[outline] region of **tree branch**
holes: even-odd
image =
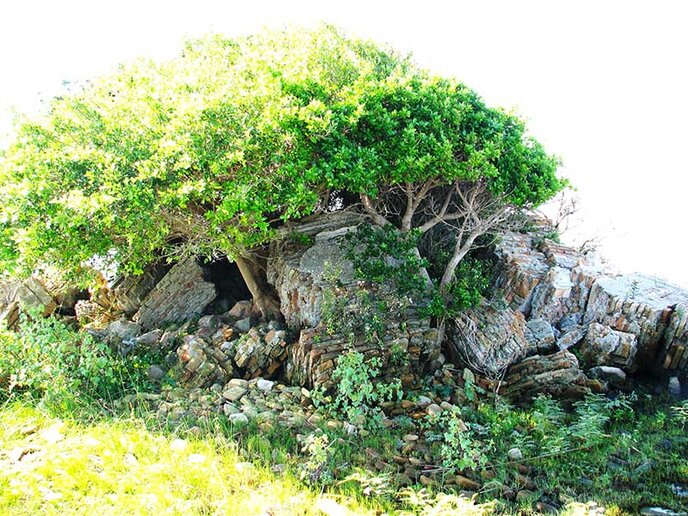
[[[377,211],[373,202],[367,194],[361,193],[360,196],[364,209],[371,217],[374,223],[380,226],[386,226],[392,223]]]

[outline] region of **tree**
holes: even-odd
[[[475,93],[456,81],[432,77],[391,50],[348,37],[328,25],[313,31],[266,32],[257,36],[235,39],[213,36],[186,44],[181,57],[162,63],[142,60],[54,100],[43,119],[21,121],[15,139],[0,160],[0,261],[6,268],[30,270],[43,261],[75,270],[94,256],[114,261],[121,269],[135,273],[161,254],[223,254],[236,261],[257,304],[266,316],[274,315],[279,307],[267,290],[257,249],[275,237],[285,222],[327,209],[333,194],[358,195],[362,208],[377,225],[394,224],[400,231],[428,233],[439,224],[454,224],[458,229],[454,253],[438,285],[444,291],[451,281],[457,266],[478,237],[506,218],[514,209],[537,205],[552,196],[563,184],[556,176],[557,162],[526,134],[522,122],[515,116],[486,107]]]

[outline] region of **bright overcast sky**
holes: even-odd
[[[351,33],[388,43],[402,51],[412,52],[420,65],[439,73],[455,76],[480,93],[490,105],[514,108],[528,120],[530,132],[564,160],[564,173],[578,189],[582,219],[575,231],[588,237],[601,237],[604,254],[622,270],[636,270],[661,276],[688,287],[688,216],[688,161],[684,156],[688,138],[688,4],[682,1],[470,1],[246,1],[97,1],[5,1],[0,9],[0,133],[9,131],[12,105],[23,111],[34,109],[40,97],[58,93],[63,80],[85,79],[111,70],[119,63],[141,55],[163,58],[175,55],[183,38],[212,31],[233,34],[252,33],[264,26],[307,25],[322,21],[336,24]]]

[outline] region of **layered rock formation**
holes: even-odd
[[[280,298],[282,312],[290,329],[300,334],[298,340],[289,347],[286,369],[287,379],[305,386],[331,387],[331,374],[341,354],[351,351],[361,352],[368,357],[377,356],[382,359],[384,376],[400,378],[407,386],[442,363],[436,328],[431,328],[430,319],[419,315],[418,307],[407,301],[398,298],[389,288],[355,280],[352,263],[346,259],[344,237],[366,219],[358,214],[336,213],[296,227],[295,232],[313,240],[313,245],[288,244],[282,243],[273,248],[268,268],[268,280],[275,286]]]
[[[58,306],[58,302],[54,298],[41,280],[35,277],[31,277],[21,281],[6,281],[0,282],[0,325],[4,325],[10,329],[16,329],[19,323],[20,308],[31,308],[42,309],[44,316],[52,314]]]
[[[201,315],[206,306],[214,300],[217,294],[215,287],[212,283],[205,281],[202,268],[194,258],[188,258],[175,264],[149,292],[141,303],[133,319],[141,324],[143,329],[151,329],[163,326],[170,323],[176,323],[186,321]]]
[[[494,285],[502,294],[508,305],[499,315],[481,318],[483,307],[469,311],[454,323],[451,343],[461,353],[479,361],[476,369],[494,373],[498,364],[489,350],[497,344],[514,362],[504,380],[507,392],[534,391],[554,392],[553,387],[541,387],[553,381],[584,386],[585,381],[581,371],[597,368],[588,376],[599,378],[606,376],[603,367],[620,369],[622,373],[648,372],[666,376],[678,376],[684,383],[688,370],[688,319],[685,308],[688,304],[688,292],[655,278],[639,275],[614,275],[571,248],[537,236],[508,232],[494,249],[501,269]],[[465,318],[482,320],[471,339],[464,338]],[[476,341],[486,342],[479,351],[470,351]],[[522,332],[528,343],[525,350],[520,336]],[[512,311],[523,316],[514,319]],[[538,378],[531,382],[530,375]]]

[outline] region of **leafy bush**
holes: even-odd
[[[380,374],[381,361],[377,356],[366,360],[364,354],[353,351],[340,356],[336,366],[332,373],[332,381],[335,387],[333,399],[325,398],[322,394],[315,399],[318,405],[324,405],[325,408],[349,421],[355,421],[361,418],[367,418],[365,422],[374,425],[380,414],[380,410],[378,406],[381,402],[397,400],[402,398],[402,388],[400,380],[396,379],[387,383],[377,380]]]
[[[423,310],[424,314],[435,317],[453,317],[463,310],[479,305],[489,289],[491,272],[489,263],[473,258],[465,258],[459,265],[454,279],[448,286],[446,292],[442,294],[439,289],[435,289],[428,305]]]
[[[402,296],[415,296],[423,293],[425,286],[425,282],[420,272],[421,268],[427,267],[428,261],[418,256],[416,252],[421,234],[415,230],[404,234],[392,225],[380,227],[365,224],[358,227],[356,232],[348,233],[347,238],[347,258],[352,261],[356,278],[378,284],[389,284],[393,286],[398,294]]]
[[[474,431],[461,419],[460,411],[445,411],[436,418],[434,423],[440,428],[441,432],[436,437],[441,441],[439,452],[443,467],[456,470],[461,470],[469,468],[473,469],[485,466],[490,455],[491,445],[478,439]]]
[[[302,480],[311,485],[330,485],[335,481],[332,465],[333,452],[331,446],[334,443],[329,438],[327,434],[321,433],[310,433],[303,440],[301,451],[307,458],[299,465],[301,481]]]
[[[23,316],[20,333],[0,331],[0,400],[5,400],[19,392],[29,393],[36,398],[55,404],[79,403],[88,399],[111,400],[139,387],[148,386],[147,373],[149,358],[132,353],[125,358],[120,357],[105,343],[94,338],[89,334],[75,331],[57,319],[41,317],[35,313],[33,317]]]

